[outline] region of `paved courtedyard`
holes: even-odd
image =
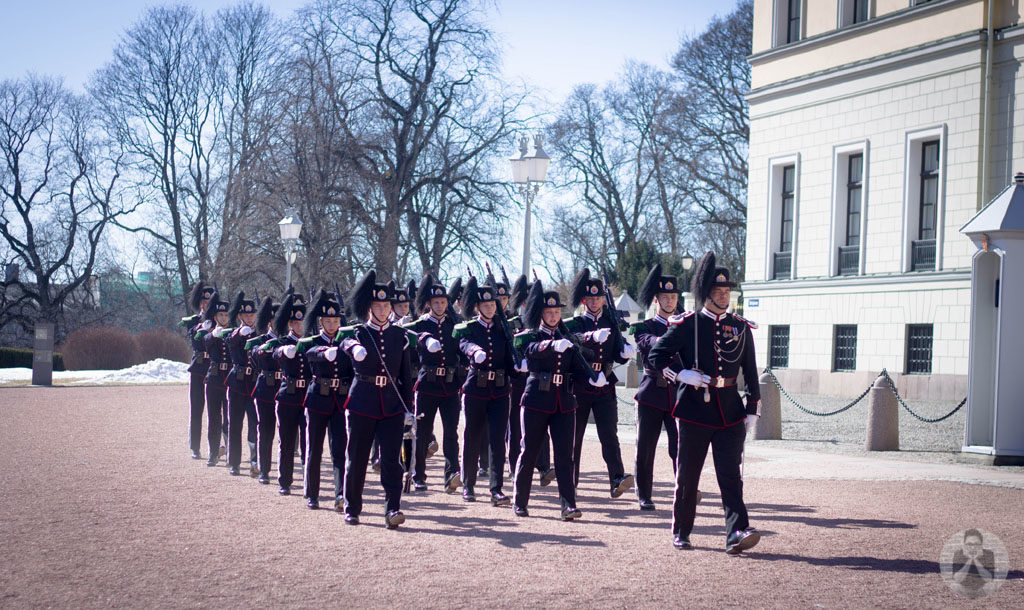
[[[699,550],[681,553],[670,546],[671,469],[665,451],[658,454],[654,513],[639,513],[632,498],[608,499],[598,444],[585,446],[580,506],[585,516],[577,523],[558,522],[554,486],[535,489],[530,519],[515,519],[510,509],[467,503],[437,491],[439,458],[430,461],[432,491],[403,499],[408,521],[397,532],[383,529],[379,485],[368,484],[363,526],[349,527],[331,510],[307,511],[298,495],[280,498],[275,489],[188,458],[184,441],[187,413],[184,386],[28,389],[0,389],[2,466],[0,603],[1,607],[208,607],[299,606],[496,607],[549,606],[943,607],[968,605],[945,586],[938,572],[939,553],[947,536],[971,526],[998,533],[1010,553],[1010,578],[996,595],[979,601],[987,607],[1024,607],[1024,531],[1019,524],[1024,491],[1015,488],[930,480],[859,480],[890,477],[900,469],[866,457],[829,456],[752,444],[748,450],[746,493],[753,523],[765,537],[745,558],[724,555],[721,511],[710,465],[701,484],[705,494],[692,540]],[[903,479],[934,478],[903,467]],[[810,479],[816,469],[840,478]],[[634,451],[626,444],[623,458],[631,463]],[[329,506],[330,478],[321,501]]]

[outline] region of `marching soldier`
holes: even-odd
[[[274,304],[269,296],[263,299],[257,311],[255,325],[256,332],[264,333],[253,337],[246,342],[245,349],[248,353],[258,372],[252,395],[255,402],[258,425],[257,446],[259,484],[269,484],[273,444],[276,424],[275,399],[282,375],[270,351],[265,352],[259,349],[263,345],[277,338],[273,328],[273,318],[280,306]]]
[[[279,494],[290,495],[294,472],[294,458],[297,438],[304,421],[303,402],[311,374],[304,355],[297,352],[296,346],[303,334],[306,306],[295,303],[296,295],[288,295],[275,316],[274,326],[277,337],[262,346],[260,351],[272,353],[283,376],[276,397],[279,443]],[[303,454],[303,464],[307,458]]]
[[[510,403],[510,413],[507,440],[510,475],[515,477],[515,470],[521,450],[522,435],[521,420],[521,401],[527,379],[526,375],[516,375],[512,377]],[[519,312],[526,299],[529,287],[525,275],[520,275],[513,286],[510,297],[499,297],[503,308],[513,316],[507,319],[514,333],[518,333],[524,330],[524,325]],[[545,438],[538,455],[536,466],[541,486],[547,486],[554,480],[556,474],[550,463],[550,442],[545,431]]]
[[[219,298],[219,293],[215,291],[204,313],[204,323],[209,322],[214,326],[203,324],[195,338],[202,340],[205,350],[211,362],[205,379],[208,425],[208,439],[210,455],[206,466],[215,466],[219,460],[219,449],[225,421],[224,414],[227,388],[226,378],[231,367],[231,363],[225,339],[228,334],[227,326],[229,322],[228,304]]]
[[[678,383],[665,378],[661,371],[652,367],[649,360],[649,352],[659,338],[667,331],[669,318],[676,313],[679,302],[679,284],[676,277],[661,274],[661,264],[656,264],[651,270],[640,290],[639,303],[646,311],[653,300],[657,302],[657,313],[651,318],[632,325],[630,331],[634,335],[643,368],[643,375],[635,398],[637,411],[636,468],[636,488],[640,510],[650,511],[655,509],[652,496],[654,459],[663,425],[668,435],[668,451],[675,471],[678,442],[677,428],[671,413],[676,401]],[[675,356],[670,367],[675,373],[682,369],[681,363]]]
[[[692,549],[689,538],[694,522],[699,479],[710,444],[722,499],[727,527],[726,553],[737,554],[754,546],[761,535],[749,525],[747,510],[742,497],[742,481],[740,468],[746,431],[756,421],[760,397],[752,333],[753,324],[728,311],[733,283],[726,268],[716,267],[714,254],[710,252],[703,257],[694,274],[692,290],[697,303],[704,303],[699,313],[689,312],[671,318],[669,328],[650,351],[649,360],[654,369],[680,383],[673,414],[679,421],[679,442],[673,517],[673,544],[679,549]],[[736,383],[741,369],[747,386],[746,404],[741,400]],[[681,361],[683,369],[677,373],[673,367]]]
[[[209,367],[209,359],[202,340],[205,330],[212,328],[212,323],[204,322],[204,314],[210,300],[214,293],[214,288],[204,285],[202,281],[197,281],[190,294],[189,301],[192,310],[198,313],[184,317],[177,323],[186,329],[193,353],[188,370],[190,374],[189,389],[190,416],[189,423],[189,445],[192,459],[201,459],[200,450],[202,417],[205,404],[205,380]],[[199,328],[206,323],[206,329]]]
[[[499,319],[497,296],[494,286],[478,286],[476,277],[469,277],[462,302],[462,314],[468,318],[476,312],[476,317],[456,326],[452,336],[459,341],[459,347],[471,366],[462,389],[465,421],[463,449],[463,499],[468,502],[476,501],[474,485],[478,474],[475,468],[478,462],[482,434],[496,440],[490,444],[489,464],[491,505],[495,506],[506,505],[511,501],[502,491],[504,481],[505,453],[504,440],[508,426],[510,385],[516,362],[513,356],[512,343],[514,338],[506,333]]]
[[[560,517],[564,520],[574,520],[583,515],[577,508],[572,460],[576,403],[572,393],[573,386],[588,383],[598,386],[608,383],[603,376],[591,377],[591,370],[569,338],[560,331],[563,305],[556,291],[544,292],[540,280],[535,280],[528,296],[522,318],[528,329],[516,335],[516,345],[527,360],[528,379],[522,398],[522,414],[523,446],[516,468],[514,492],[514,513],[526,518],[532,482],[531,475],[546,434],[550,432],[558,490],[562,508]]]
[[[229,474],[238,476],[242,450],[241,445],[242,419],[248,420],[248,432],[247,439],[250,451],[250,474],[255,477],[258,473],[256,447],[257,436],[256,410],[252,395],[256,378],[256,369],[250,361],[245,345],[254,332],[253,326],[256,315],[256,303],[252,300],[247,300],[243,291],[239,291],[229,310],[229,325],[234,327],[225,340],[231,360],[232,366],[227,375],[228,429],[229,433],[228,454]]]
[[[419,371],[415,387],[415,408],[417,419],[417,438],[421,441],[433,438],[436,414],[440,413],[443,433],[444,481],[446,493],[454,493],[461,484],[459,465],[458,425],[460,414],[459,396],[460,386],[457,381],[457,364],[460,358],[458,342],[452,336],[455,324],[447,313],[449,308],[448,296],[443,285],[434,281],[433,275],[427,273],[416,291],[416,310],[421,311],[428,310],[419,319],[404,327],[418,336],[416,349]],[[414,488],[418,491],[426,491],[426,461],[429,452],[427,443],[418,441],[413,476]]]
[[[358,525],[362,507],[362,496],[372,439],[376,438],[380,447],[381,483],[385,491],[386,502],[385,523],[388,529],[396,529],[406,519],[400,509],[403,471],[400,460],[401,445],[407,417],[412,418],[412,388],[409,332],[390,323],[391,295],[387,285],[376,283],[376,273],[371,269],[353,289],[350,299],[355,317],[366,322],[345,330],[342,348],[351,359],[355,375],[345,406],[348,434],[344,488],[345,522]]]
[[[342,512],[342,483],[347,439],[344,406],[353,377],[352,363],[343,355],[339,358],[341,335],[340,330],[343,320],[341,304],[321,290],[305,322],[306,334],[319,333],[302,339],[297,343],[297,351],[304,354],[312,372],[311,382],[307,390],[304,403],[307,412],[306,441],[308,456],[305,462],[304,479],[305,495],[309,509],[319,508],[320,472],[325,434],[327,435],[333,465],[335,492],[335,511]]]
[[[616,363],[626,363],[636,350],[622,338],[621,344],[608,340],[615,336],[622,337],[607,309],[616,305],[606,302],[605,288],[601,279],[591,279],[589,269],[584,268],[576,276],[572,290],[571,307],[583,306],[583,312],[565,322],[566,328],[578,336],[584,347],[584,355],[592,370],[600,374],[608,383],[599,387],[589,384],[576,384],[575,395],[577,404],[574,452],[574,482],[578,485],[581,454],[584,436],[590,415],[593,414],[609,477],[611,498],[617,498],[633,486],[633,476],[625,473],[617,434],[618,412],[615,385],[617,379],[612,369]]]

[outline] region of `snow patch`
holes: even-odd
[[[93,385],[184,383],[189,382],[188,364],[164,359],[154,359],[154,360],[121,370],[101,370],[53,371],[53,382],[67,382],[76,384]],[[1,368],[0,373],[0,383],[27,381],[31,381],[33,371],[29,368]]]

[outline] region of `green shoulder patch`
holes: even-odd
[[[186,316],[181,318],[177,324],[178,326],[187,328],[193,326],[198,323],[200,316],[196,315],[192,315],[190,316]]]
[[[634,323],[629,326],[628,333],[631,337],[634,335],[645,327],[645,321],[640,321]]]
[[[226,328],[214,331],[214,336],[220,339],[227,339],[231,334],[235,330],[232,328]]]
[[[356,325],[353,325],[340,328],[337,335],[337,341],[341,341],[345,339],[352,338],[356,338]]]
[[[459,339],[470,334],[469,328],[473,321],[468,321],[457,324],[454,328],[452,335],[454,339]]]
[[[299,340],[296,346],[296,350],[298,354],[303,354],[309,349],[315,346],[315,340],[318,335],[311,337],[305,337]]]
[[[277,347],[281,344],[281,340],[279,338],[275,338],[260,344],[259,351],[266,353],[273,351]]]
[[[575,333],[580,332],[580,323],[578,318],[574,317],[563,320],[566,327],[569,331]]]
[[[537,334],[535,331],[529,330],[515,334],[513,342],[516,350],[521,350],[531,343],[537,340]]]
[[[260,345],[265,341],[267,335],[262,335],[255,337],[251,338],[245,343],[244,350],[248,352]]]

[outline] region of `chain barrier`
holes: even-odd
[[[967,397],[965,396],[961,402],[951,411],[945,415],[937,418],[926,418],[918,414],[911,409],[900,395],[897,390],[895,385],[887,370],[883,369],[880,375],[884,377],[900,405],[909,413],[914,417],[919,420],[926,423],[937,423],[949,418],[960,410],[966,403]]]
[[[763,372],[768,374],[773,382],[777,387],[782,395],[801,411],[814,416],[825,417],[836,415],[846,411],[850,409],[862,400],[867,395],[871,388],[870,386],[858,397],[848,404],[836,410],[828,412],[817,412],[800,405],[781,385],[779,381],[770,368],[766,368]]]

